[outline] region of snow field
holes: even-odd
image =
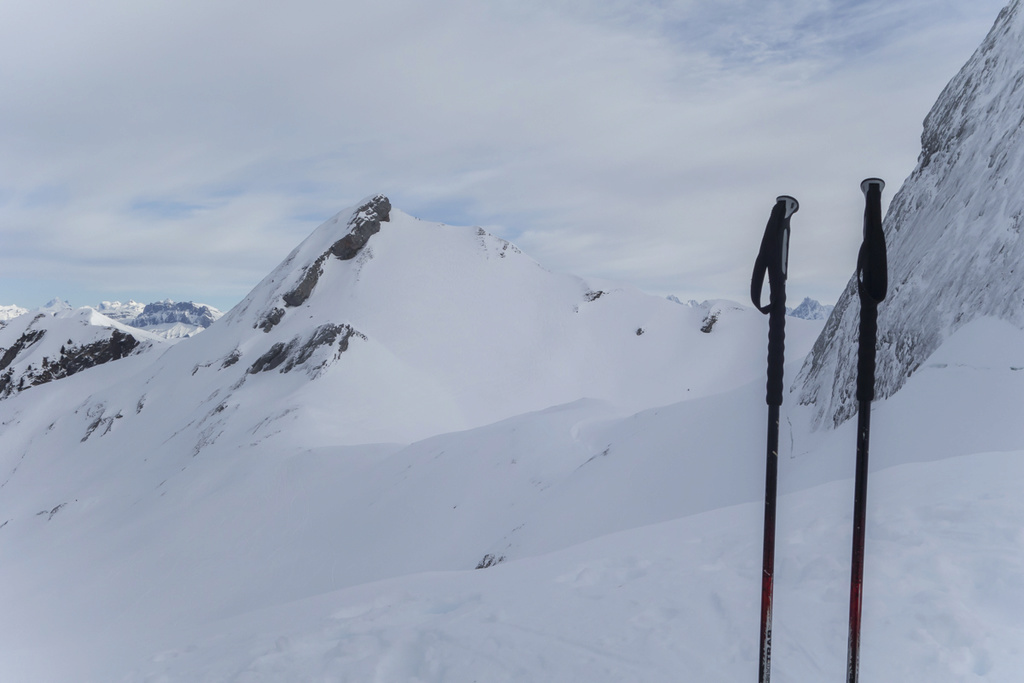
[[[760,504],[748,503],[614,534],[549,554],[507,562],[485,570],[418,574],[358,586],[207,625],[145,663],[125,680],[158,681],[330,681],[734,681],[756,676],[760,559]],[[938,463],[903,465],[873,474],[869,520],[861,671],[864,680],[941,681],[1016,681],[1024,659],[1020,610],[1024,603],[1024,556],[1019,552],[1024,524],[1024,451],[963,456]],[[846,655],[852,479],[780,497],[773,681],[842,680]]]

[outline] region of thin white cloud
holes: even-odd
[[[952,0],[888,2],[705,0],[498,2],[383,0],[374,3],[292,2],[98,2],[8,0],[0,10],[0,207],[2,300],[34,290],[48,298],[54,286],[39,274],[58,271],[82,293],[147,290],[229,304],[257,281],[322,219],[371,192],[387,192],[397,207],[429,219],[487,224],[554,269],[626,279],[644,288],[690,296],[744,296],[750,259],[775,193],[795,193],[804,205],[794,226],[792,287],[823,299],[835,298],[851,270],[860,216],[858,182],[868,174],[886,177],[894,191],[913,165],[922,118],[939,91],[985,34],[1002,2],[985,0],[967,8]]]

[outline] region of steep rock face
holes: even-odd
[[[876,396],[890,397],[951,333],[977,316],[995,316],[1024,327],[1024,194],[1020,190],[1024,177],[1024,13],[1021,0],[1014,0],[1001,11],[992,29],[968,62],[946,87],[925,120],[919,164],[893,198],[884,222],[889,256],[889,296],[879,307]],[[851,278],[792,388],[800,404],[813,406],[815,425],[837,425],[856,413],[855,384],[859,306],[855,278]]]

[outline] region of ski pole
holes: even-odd
[[[785,285],[787,270],[790,224],[790,218],[799,208],[798,200],[786,195],[778,197],[771,213],[755,263],[751,284],[751,299],[756,308],[769,317],[767,386],[766,401],[769,407],[766,470],[761,615],[759,683],[768,683],[770,676],[772,601],[773,588],[778,451],[780,406],[783,400],[784,333],[785,321]],[[761,306],[761,295],[766,274],[769,281],[769,304]]]
[[[877,178],[867,178],[860,184],[865,197],[864,234],[858,257],[857,271],[860,313],[857,385],[858,417],[851,579],[847,683],[857,683],[859,672],[860,627],[863,590],[863,579],[870,414],[871,403],[874,397],[877,325],[877,305],[886,297],[887,283],[887,261],[881,211],[881,193],[885,182]]]

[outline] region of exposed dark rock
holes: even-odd
[[[474,569],[484,569],[489,568],[501,563],[506,559],[505,556],[496,556],[493,554],[487,553],[481,560]]]
[[[591,302],[595,301],[607,292],[597,290],[599,291],[589,291],[584,294],[584,298],[587,302]]]
[[[718,312],[714,312],[705,317],[700,331],[704,333],[711,333],[714,327],[718,320]]]
[[[317,348],[334,344],[337,339],[341,337],[338,343],[340,353],[347,351],[348,347],[348,341],[354,331],[349,325],[342,325],[326,324],[318,327],[307,341],[296,349],[295,353],[290,357],[281,371],[288,372],[295,367],[304,363],[310,359],[313,353]]]
[[[0,359],[0,370],[4,370],[13,363],[16,357],[23,351],[42,339],[45,334],[45,330],[28,330],[20,336],[12,346],[4,351],[3,355]]]
[[[20,352],[43,337],[44,330],[27,331],[11,348],[6,351],[0,363],[0,370],[7,369],[0,377],[0,399],[32,386],[36,386],[69,376],[94,366],[127,357],[140,343],[130,334],[114,329],[109,338],[78,347],[66,345],[62,347],[60,357],[56,359],[44,358],[40,369],[35,369],[29,366],[15,382],[13,368],[8,368]]]
[[[373,234],[379,232],[382,222],[389,221],[391,207],[389,199],[383,195],[377,195],[356,209],[348,223],[349,232],[335,243],[306,268],[299,283],[293,289],[281,296],[287,307],[297,307],[304,303],[311,294],[323,272],[323,263],[331,255],[341,260],[349,260],[355,257]]]
[[[287,345],[282,342],[277,342],[266,353],[255,361],[249,370],[249,374],[253,374],[274,369],[284,362],[287,355],[287,350],[292,344]]]
[[[265,332],[268,332],[283,319],[285,313],[284,309],[276,307],[264,315],[255,327],[257,327]]]
[[[223,362],[221,368],[224,369],[229,367],[235,364],[241,359],[241,353],[238,349],[234,349]]]
[[[114,329],[109,339],[97,341],[66,352],[59,364],[60,368],[65,371],[62,376],[68,376],[97,365],[127,357],[140,343],[130,334]]]
[[[282,298],[287,306],[292,307],[298,307],[308,299],[323,272],[322,265],[326,259],[330,252],[328,251],[320,255],[311,265],[306,268],[300,281],[294,289],[284,294]]]
[[[269,350],[254,362],[248,371],[249,375],[281,368],[280,372],[285,373],[307,362],[318,348],[332,345],[337,342],[339,355],[348,349],[349,340],[353,335],[366,338],[348,325],[325,324],[318,327],[307,337],[296,336],[286,344],[282,342],[275,343]]]
[[[377,195],[367,203],[359,207],[349,222],[350,233],[333,244],[329,252],[341,260],[348,260],[354,258],[373,234],[379,232],[382,222],[389,222],[391,206],[388,198],[383,195]]]
[[[80,442],[86,442],[94,432],[103,425],[104,429],[100,436],[102,436],[110,432],[114,424],[115,420],[123,418],[123,414],[119,411],[116,415],[110,416],[105,416],[100,406],[99,413],[88,426],[85,434]]]

